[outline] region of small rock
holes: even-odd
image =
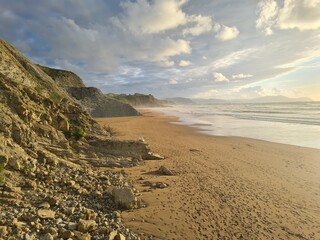
[[[72,238],[75,234],[71,231],[70,230],[62,229],[60,236],[61,238],[66,239]]]
[[[116,232],[118,231],[113,230],[115,231],[112,231],[109,235],[109,240],[114,240],[118,233]]]
[[[58,199],[55,197],[47,197],[46,200],[51,206],[54,206],[58,204]]]
[[[8,164],[7,165],[11,167],[15,170],[19,170],[21,169],[21,165],[20,161],[16,158],[11,158],[8,160]]]
[[[45,228],[45,232],[51,234],[51,235],[56,236],[58,233],[57,229],[53,227],[51,227],[46,229]]]
[[[194,152],[200,152],[201,150],[191,148],[190,150],[189,148],[189,151]]]
[[[156,185],[157,188],[165,188],[169,186],[165,183],[161,182],[157,182]]]
[[[45,234],[41,236],[40,235],[40,240],[54,240],[54,237],[49,233],[47,233]]]
[[[0,226],[0,237],[5,237],[3,236],[7,235],[8,231],[7,230],[7,226]]]
[[[69,230],[76,230],[77,228],[77,223],[72,222],[68,222],[67,227]]]
[[[158,171],[159,172],[164,175],[166,175],[170,176],[174,175],[173,172],[164,166],[161,166]]]
[[[86,220],[80,219],[79,223],[78,224],[78,228],[77,226],[78,231],[82,232],[84,233],[89,232],[96,229],[97,227],[97,223],[93,220]]]
[[[154,154],[156,153],[149,152],[145,158],[143,159],[148,160],[161,160],[166,159],[158,154]]]
[[[0,155],[0,165],[4,166],[5,167],[7,165],[8,161],[8,157],[3,155]]]
[[[104,227],[99,227],[98,232],[100,233],[98,234],[105,235],[109,232],[109,228],[102,226]]]
[[[126,240],[125,236],[120,233],[116,236],[115,240]]]
[[[34,190],[38,187],[37,186],[36,182],[29,179],[25,179],[25,185],[23,185],[27,188],[31,188],[30,189]]]
[[[116,203],[122,207],[127,208],[125,209],[130,209],[134,207],[136,203],[136,199],[133,190],[130,188],[114,188],[112,192],[112,194]]]
[[[39,208],[48,209],[50,208],[50,204],[48,202],[44,202],[40,204],[39,207]]]
[[[125,236],[123,234],[119,233],[116,231],[112,231],[109,235],[109,240],[126,240]]]
[[[37,213],[40,218],[47,219],[54,219],[55,217],[55,212],[51,210],[45,209],[39,209]]]
[[[86,216],[87,216],[87,220],[95,220],[97,216],[97,212],[96,214],[93,210],[89,209],[87,209]]]
[[[142,183],[144,184],[142,185],[146,186],[150,186],[150,187],[154,184],[149,181],[146,181]]]
[[[66,212],[67,212],[68,215],[72,215],[74,213],[75,209],[75,207],[71,207],[69,208],[68,208]]]
[[[79,234],[77,237],[78,240],[91,240],[91,235],[87,233],[88,234]]]

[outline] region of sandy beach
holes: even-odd
[[[215,137],[198,133],[195,128],[169,123],[178,120],[174,117],[168,117],[145,109],[142,117],[132,117],[97,119],[100,124],[109,125],[117,131],[117,137],[121,139],[136,139],[143,137],[153,151],[167,158],[165,160],[147,161],[140,166],[124,170],[132,180],[134,187],[140,191],[140,197],[147,207],[129,211],[124,211],[121,215],[126,226],[138,233],[148,236],[152,235],[154,239],[272,239],[280,240],[293,239],[320,239],[320,150],[287,145],[236,137]],[[142,183],[146,181],[167,183],[169,187],[162,189],[151,189]],[[156,170],[162,165],[175,172],[175,176],[167,176],[159,175]]]

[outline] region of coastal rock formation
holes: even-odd
[[[130,105],[109,97],[102,93],[99,89],[92,87],[85,87],[87,88],[79,87],[71,87],[67,89],[67,90],[70,95],[76,99],[79,100],[82,105],[86,107],[86,108],[90,113],[93,117],[111,117],[132,116],[137,116],[142,115]]]
[[[63,88],[67,89],[70,87],[77,87],[82,88],[86,87],[82,80],[79,76],[74,73],[70,71],[57,69],[51,68],[45,66],[37,65],[38,66],[48,75],[54,80]]]
[[[18,51],[5,41],[0,40],[0,190],[0,230],[2,239],[55,239],[69,237],[79,239],[102,239],[108,237],[111,232],[116,229],[128,239],[139,239],[139,237],[125,228],[113,213],[117,208],[109,189],[111,186],[116,187],[130,186],[121,173],[106,171],[96,171],[94,165],[113,166],[134,166],[144,159],[149,157],[150,151],[146,143],[139,141],[121,141],[111,138],[105,130],[99,126],[83,107],[41,68],[28,60]],[[73,84],[82,84],[74,75],[67,80],[69,86]],[[95,221],[97,227],[90,227],[88,232],[83,232],[88,224],[92,226],[91,222],[85,222],[81,220]]]
[[[122,102],[117,100],[102,93],[99,89],[92,87],[85,87],[85,86],[81,78],[72,72],[63,70],[55,69],[38,65],[38,66],[54,80],[58,83],[58,85],[65,89],[69,94],[71,96],[80,102],[93,117],[110,117],[133,116],[137,116],[141,115],[140,113],[127,103]]]

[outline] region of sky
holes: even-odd
[[[309,97],[315,100],[320,100],[320,0],[131,0],[16,0],[0,0],[0,37],[10,42],[35,63],[73,71],[81,77],[87,86],[94,86],[106,93],[139,93],[152,94],[159,98],[176,97],[233,99],[238,98],[252,98],[261,96],[280,95],[291,97]]]

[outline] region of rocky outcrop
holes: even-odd
[[[142,115],[130,105],[119,101],[109,97],[103,94],[99,89],[92,87],[83,88],[75,87],[71,87],[67,89],[67,90],[70,95],[76,99],[79,100],[82,105],[85,106],[89,113],[94,117],[110,117],[133,116],[137,116]]]
[[[162,107],[167,105],[171,103],[168,101],[156,99],[153,95],[150,94],[148,95],[136,93],[131,95],[132,94],[115,94],[109,93],[111,94],[107,94],[108,97],[116,99],[124,103],[126,103],[131,105],[135,107]]]
[[[79,76],[74,73],[70,71],[63,70],[51,68],[39,65],[36,66],[38,66],[48,75],[55,81],[63,88],[76,87],[86,87],[82,80]]]
[[[102,93],[99,89],[92,87],[85,87],[85,86],[81,78],[72,72],[68,71],[39,66],[42,70],[46,73],[54,80],[63,88],[74,98],[78,100],[80,104],[84,106],[89,113],[94,117],[111,117],[134,116],[140,116],[140,113],[127,103],[121,102],[116,99],[109,97]]]

